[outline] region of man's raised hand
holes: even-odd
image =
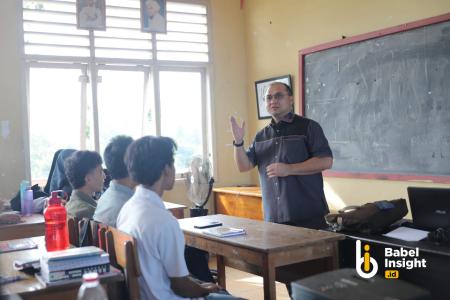
[[[238,125],[236,120],[234,116],[231,116],[230,119],[231,128],[235,143],[240,144],[243,140],[245,133],[245,121],[243,121],[241,126]]]

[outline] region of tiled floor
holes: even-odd
[[[262,277],[258,276],[248,273],[237,270],[226,266],[226,275],[227,291],[233,295],[239,297],[245,298],[251,300],[260,300],[264,298],[263,289],[263,281]],[[290,300],[285,284],[276,282],[276,291],[277,299],[282,300]],[[211,268],[215,269],[215,264],[212,262],[210,263]]]

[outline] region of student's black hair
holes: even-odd
[[[127,168],[124,162],[124,157],[128,146],[134,141],[130,136],[120,135],[113,138],[107,146],[104,151],[104,158],[106,167],[112,179],[118,179],[127,178],[128,174]]]
[[[130,176],[135,182],[149,186],[151,186],[159,180],[165,167],[173,165],[174,161],[174,154],[177,148],[175,141],[173,139],[166,137],[145,136],[133,142],[128,148],[125,156],[125,160]]]
[[[77,151],[70,155],[64,162],[64,167],[66,176],[73,189],[77,189],[82,187],[86,184],[85,180],[85,176],[100,165],[102,165],[102,160],[101,155],[94,151],[85,151]]]
[[[289,96],[292,96],[293,94],[292,88],[288,85],[285,83],[276,81],[276,82],[271,83],[267,89],[267,90],[272,86],[278,84],[280,84],[284,86]]]

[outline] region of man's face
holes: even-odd
[[[285,86],[281,84],[274,84],[268,89],[265,95],[265,99],[266,109],[271,116],[278,118],[280,118],[284,116],[292,110],[293,96],[289,96]],[[267,97],[271,98],[270,101]]]
[[[176,173],[175,168],[173,162],[171,165],[167,165],[165,171],[164,189],[165,190],[170,190],[173,188],[175,180],[175,175]]]
[[[85,179],[86,183],[90,188],[93,192],[98,192],[102,191],[104,183],[105,175],[104,173],[101,165],[98,165],[96,168],[87,174]]]
[[[155,1],[147,1],[146,3],[148,15],[152,17],[159,12],[160,9],[158,5]]]

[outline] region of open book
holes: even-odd
[[[235,228],[222,226],[220,227],[216,227],[207,229],[202,231],[203,233],[214,236],[219,237],[227,237],[241,235],[245,235],[246,233],[245,229]]]

